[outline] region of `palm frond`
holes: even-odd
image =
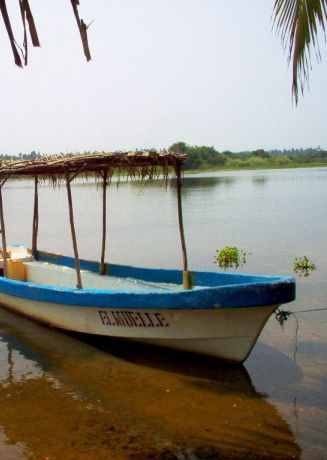
[[[78,10],[79,4],[79,0],[71,0],[71,3],[76,21],[78,26],[83,47],[85,58],[86,56],[87,61],[91,60],[91,56],[89,48],[87,32],[88,27],[83,20],[84,19],[80,19]]]
[[[304,87],[308,84],[309,74],[311,67],[311,48],[315,50],[318,62],[321,58],[318,40],[318,31],[319,25],[325,34],[325,25],[327,22],[327,0],[275,0],[273,13],[274,19],[274,26],[281,38],[284,46],[289,51],[288,62],[292,62],[292,69],[293,75],[292,80],[292,93],[297,105],[298,99],[299,87],[303,95]]]
[[[23,28],[23,50],[16,42],[12,28],[11,20],[10,20],[7,8],[6,0],[0,0],[0,14],[4,23],[10,43],[16,65],[20,67],[26,66],[28,63],[28,48],[27,25],[28,25],[31,40],[34,47],[40,47],[40,43],[33,15],[29,4],[29,0],[18,0]],[[91,58],[88,41],[87,30],[90,24],[86,25],[84,21],[80,19],[78,9],[80,0],[70,0],[79,30],[84,51],[87,60],[88,62]],[[21,55],[24,58],[22,63]]]
[[[23,66],[19,52],[19,48],[15,40],[10,20],[8,13],[6,4],[6,0],[0,0],[0,10],[6,29],[7,33],[11,46],[14,58],[15,63],[18,67],[22,67]]]

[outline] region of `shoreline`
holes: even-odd
[[[291,169],[301,169],[319,167],[327,167],[327,163],[307,163],[309,164],[285,165],[270,165],[257,167],[253,166],[236,167],[212,168],[185,169],[183,171],[184,174],[199,174],[213,172],[211,173],[234,171],[234,172],[241,171],[253,171],[268,170]],[[8,182],[25,181],[30,183],[31,179],[26,177],[12,177],[8,179]],[[112,177],[120,177],[114,173]],[[94,177],[89,176],[88,180],[89,179],[94,179]],[[124,176],[123,174],[120,176],[121,180]]]
[[[244,170],[248,171],[253,170],[255,171],[262,170],[295,169],[321,167],[327,167],[327,163],[310,163],[306,164],[302,163],[303,164],[289,165],[263,165],[259,167],[254,166],[234,167],[229,167],[217,168],[215,167],[211,168],[185,169],[184,172],[186,174],[192,174],[212,172],[238,171],[242,171]]]

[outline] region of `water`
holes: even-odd
[[[250,357],[242,367],[230,367],[215,360],[111,340],[94,339],[65,334],[39,325],[0,309],[0,459],[43,458],[118,458],[167,458],[190,459],[213,458],[324,458],[327,445],[327,335],[326,331],[327,311],[304,313],[300,310],[326,308],[327,253],[325,249],[327,221],[327,168],[213,173],[185,177],[183,191],[184,220],[190,268],[215,270],[214,257],[215,249],[234,244],[250,254],[243,272],[265,274],[291,274],[293,257],[307,255],[319,268],[310,277],[297,279],[297,301],[283,307],[298,313],[281,326],[272,316]],[[107,261],[153,267],[181,267],[181,259],[174,184],[166,190],[160,183],[141,189],[137,183],[121,183],[118,189],[113,183],[108,193]],[[40,190],[39,248],[72,255],[65,189],[42,186]],[[80,257],[96,259],[100,257],[101,227],[101,191],[91,182],[72,186]],[[29,245],[31,240],[33,183],[21,182],[7,184],[3,192],[8,241]]]

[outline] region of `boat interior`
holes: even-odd
[[[7,278],[25,282],[31,282],[49,286],[57,286],[71,288],[76,288],[76,269],[68,266],[35,260],[29,249],[23,246],[9,246],[7,249]],[[134,291],[155,290],[161,291],[182,289],[181,285],[166,283],[150,282],[129,277],[124,277],[103,275],[87,270],[81,270],[81,275],[84,289],[99,290],[130,290]],[[3,258],[1,255],[0,266],[3,267]],[[3,273],[3,268],[0,269]]]

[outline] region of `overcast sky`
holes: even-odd
[[[17,154],[34,150],[46,153],[143,148],[167,148],[176,141],[184,141],[193,145],[213,145],[219,150],[244,150],[320,146],[327,149],[326,44],[321,40],[323,63],[317,64],[313,55],[313,69],[310,76],[310,88],[300,100],[297,109],[291,102],[291,74],[279,40],[271,29],[271,14],[275,0],[80,0],[80,14],[87,24],[94,20],[88,31],[92,61],[86,62],[69,0],[30,0],[42,47],[30,49],[29,66],[22,70],[14,65],[9,42],[1,20],[0,26],[1,119],[0,128],[0,153]],[[16,40],[21,43],[22,35],[17,1],[8,2]]]

